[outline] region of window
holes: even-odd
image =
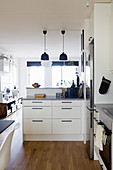
[[[32,86],[32,84],[36,82],[40,84],[42,86],[44,86],[44,68],[40,66],[38,67],[34,67],[36,66],[32,67],[29,67],[28,70],[28,85],[31,86]]]
[[[72,83],[72,81],[73,79],[76,85],[76,79],[77,79],[76,75],[79,75],[80,70],[77,69],[81,69],[77,66],[79,66],[79,62],[77,61],[67,61],[64,63],[65,62],[55,61],[52,62],[52,66],[47,68],[47,70],[45,67],[41,66],[41,62],[35,62],[29,61],[28,63],[27,61],[28,73],[28,86],[32,86],[32,84],[36,82],[40,84],[42,88],[43,87],[45,86],[47,87],[49,83],[49,87],[71,87]]]
[[[71,87],[72,83],[72,81],[73,79],[76,84],[76,78],[77,80],[76,75],[78,74],[77,67],[78,66],[56,66],[52,67],[52,86],[55,87]]]
[[[61,66],[53,66],[52,69],[52,87],[61,87]]]

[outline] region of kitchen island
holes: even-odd
[[[84,133],[83,123],[84,115],[84,101],[83,99],[69,98],[61,99],[63,98],[57,98],[54,96],[47,96],[46,98],[40,99],[35,98],[31,97],[24,98],[22,104],[23,102],[23,137],[24,141],[44,140],[48,141],[55,140],[53,141],[66,140],[73,140],[82,141],[84,137],[83,135]]]

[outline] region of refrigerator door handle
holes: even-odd
[[[89,108],[87,105],[86,108],[90,111],[94,111],[97,110],[93,108]]]
[[[92,102],[93,104],[92,98],[93,100],[92,95],[92,80],[90,80],[90,108],[92,108]]]

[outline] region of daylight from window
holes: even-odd
[[[35,67],[34,65],[33,67],[29,67],[28,70],[28,86],[32,86],[33,83],[38,83],[42,86],[40,87],[45,87],[45,80],[50,78],[51,79],[50,75],[51,77],[52,75],[52,82],[51,87],[71,87],[73,79],[75,83],[76,86],[76,81],[78,73],[77,66],[53,66],[51,70],[52,72],[52,74],[48,75],[48,77],[45,76],[45,68],[41,66]]]
[[[52,67],[52,86],[55,87],[71,87],[72,83],[72,81],[73,79],[76,85],[76,75],[78,74],[77,67],[75,66],[56,66]]]
[[[28,85],[32,86],[33,83],[38,83],[42,86],[44,86],[44,68],[40,66],[41,67],[32,67],[28,68]]]

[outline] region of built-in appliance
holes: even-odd
[[[104,128],[105,134],[106,136],[107,134],[107,137],[105,145],[103,145],[103,151],[100,151],[99,149],[100,156],[103,162],[107,169],[107,170],[111,170],[111,148],[112,132],[112,123],[111,119],[107,116],[107,114],[101,113],[99,114],[100,120],[99,124]],[[109,113],[113,114],[113,108],[103,108],[104,112],[106,113],[106,111],[112,111]]]
[[[90,127],[87,127],[89,131],[89,137],[87,137],[86,142],[86,146],[88,154],[91,160],[92,158],[93,160],[94,154],[94,38],[90,43],[88,49],[87,47],[86,56],[86,103],[87,115],[87,119],[85,120],[89,121],[85,123],[90,125],[88,126]]]

